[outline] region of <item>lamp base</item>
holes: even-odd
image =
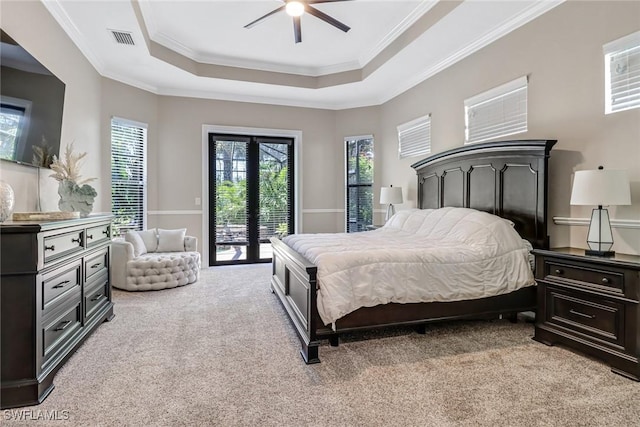
[[[585,255],[592,256],[607,257],[611,257],[615,256],[615,251],[607,251],[589,250],[585,250]]]

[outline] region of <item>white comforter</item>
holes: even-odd
[[[326,325],[359,308],[392,302],[403,303],[467,300],[507,293],[535,283],[528,260],[528,248],[509,221],[487,213],[465,208],[444,208],[421,210],[404,210],[393,216],[384,227],[373,231],[358,233],[334,233],[290,235],[284,241],[318,267],[319,286],[317,304],[320,317]]]

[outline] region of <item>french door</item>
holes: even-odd
[[[265,262],[270,262],[272,257],[270,239],[274,236],[281,236],[292,233],[294,229],[294,207],[293,194],[294,172],[293,139],[288,138],[221,134],[209,134],[209,169],[210,207],[209,230],[210,254],[209,265],[218,265]]]

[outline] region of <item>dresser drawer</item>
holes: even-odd
[[[110,224],[106,224],[99,226],[86,229],[86,241],[87,247],[91,247],[107,241],[111,239],[111,228]]]
[[[42,305],[41,309],[47,310],[53,305],[57,298],[69,292],[79,291],[81,280],[82,263],[80,259],[73,262],[67,264],[47,273],[42,276]]]
[[[625,344],[624,337],[625,303],[600,297],[594,297],[578,292],[574,292],[552,286],[547,284],[545,296],[546,304],[545,322],[570,330],[593,340],[602,341],[624,348]]]
[[[109,290],[109,284],[106,277],[103,281],[100,281],[98,286],[92,287],[89,291],[85,292],[85,319],[90,319],[97,311],[98,313],[99,308],[105,305],[109,302],[108,294]]]
[[[104,249],[94,254],[89,255],[84,261],[85,281],[89,281],[97,277],[102,274],[107,273],[109,260],[109,254],[108,249]]]
[[[50,322],[46,323],[42,330],[43,337],[42,341],[43,345],[43,354],[45,361],[51,356],[55,354],[76,331],[81,328],[82,321],[81,302],[79,297],[77,300],[59,315],[54,317]]]
[[[58,235],[48,236],[43,239],[43,246],[44,262],[46,263],[67,255],[81,252],[84,248],[83,243],[83,230],[78,230],[76,231],[70,232]]]
[[[617,294],[625,294],[624,279],[624,273],[604,267],[581,266],[575,263],[571,264],[553,260],[554,261],[545,261],[545,280],[554,280],[563,282],[572,281],[578,282],[582,285]]]

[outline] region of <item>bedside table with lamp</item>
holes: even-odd
[[[533,339],[548,345],[561,344],[602,360],[611,366],[612,371],[640,382],[640,256],[617,254],[612,250],[613,240],[608,213],[602,206],[631,204],[629,180],[625,171],[606,170],[601,167],[597,170],[575,172],[570,204],[599,206],[592,212],[587,241],[589,249],[559,248],[548,250],[533,249],[536,260],[535,276],[538,286],[538,311]]]

